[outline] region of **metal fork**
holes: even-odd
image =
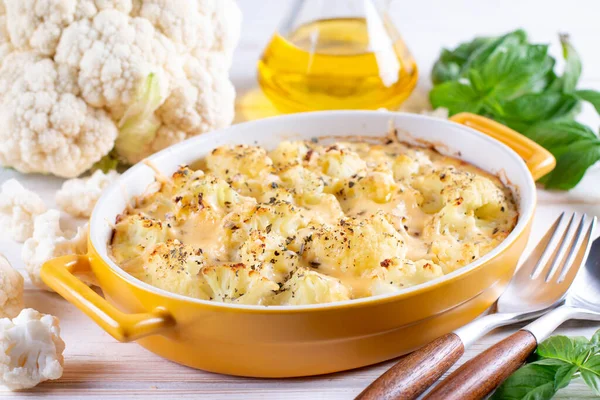
[[[582,240],[582,226],[574,237],[582,241],[577,240],[571,246],[565,262],[584,265],[577,274],[577,268],[564,269],[559,273],[559,266],[544,269],[543,263],[534,272],[535,279],[546,279],[560,291],[566,285],[568,290],[564,304],[554,309],[464,364],[429,393],[426,399],[435,400],[472,400],[484,398],[517,369],[523,364],[526,359],[536,348],[538,343],[544,340],[563,322],[570,319],[600,320],[600,238],[591,243],[591,238],[595,223],[595,217]],[[567,251],[564,240],[555,252],[555,259],[562,259]]]
[[[496,303],[496,313],[487,315],[435,340],[400,360],[362,392],[356,399],[415,399],[442,376],[464,353],[465,349],[488,332],[498,327],[535,318],[561,303],[589,249],[591,234],[596,222],[595,216],[586,230],[587,215],[583,214],[575,227],[575,213],[571,216],[565,228],[563,222],[565,215],[564,211],[557,219],[526,260],[517,271],[507,288]]]

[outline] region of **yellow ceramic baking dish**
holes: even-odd
[[[190,164],[201,158],[216,146],[231,143],[259,144],[268,148],[285,139],[305,139],[331,135],[373,137],[385,135],[392,126],[402,140],[431,145],[441,152],[455,156],[500,176],[512,189],[517,197],[520,217],[515,229],[500,246],[477,261],[441,278],[392,294],[335,303],[305,306],[250,306],[225,304],[189,298],[155,288],[128,275],[108,257],[107,247],[112,231],[111,224],[133,196],[140,194],[154,178],[154,173],[147,165],[139,164],[130,169],[101,198],[92,214],[87,255],[62,257],[47,262],[40,273],[46,284],[79,308],[119,341],[135,341],[156,354],[184,365],[220,373],[256,377],[291,377],[321,374],[364,366],[402,355],[468,322],[486,310],[499,296],[511,277],[527,241],[536,202],[535,180],[552,170],[555,162],[553,156],[538,145],[504,126],[479,116],[461,113],[448,121],[420,115],[371,111],[332,111],[289,115],[236,125],[227,129],[197,137],[167,149],[151,157],[152,164],[166,175],[171,174],[179,164]],[[94,274],[104,294],[103,298],[75,277],[78,272]]]

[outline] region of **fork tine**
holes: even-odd
[[[576,255],[581,245],[581,241],[583,240],[583,235],[582,235],[587,216],[586,214],[583,214],[580,220],[579,224],[575,233],[571,241],[570,248],[559,275],[558,281],[565,276],[569,269],[572,265]],[[549,272],[546,278],[546,282],[549,282],[552,276]]]
[[[546,246],[534,267],[530,275],[530,279],[536,279],[542,271],[547,263],[549,258],[553,252],[557,238],[559,225],[560,226],[565,214],[563,211],[554,223],[551,229],[553,230],[550,238],[548,241]]]
[[[573,213],[563,234],[559,246],[551,263],[545,278],[545,282],[549,282],[551,278],[555,273],[561,265],[564,257],[569,245],[572,243],[568,240],[575,217],[575,213]]]
[[[577,239],[573,246],[571,251],[574,255],[569,254],[567,261],[556,283],[560,283],[564,281],[574,261],[578,255],[582,257],[582,260],[585,260],[589,251],[590,246],[593,239],[593,233],[598,218],[594,216],[585,234],[580,241],[578,236]],[[586,215],[582,216],[582,221],[580,224],[581,228],[583,228],[583,219]],[[578,230],[577,234],[581,237],[581,232]]]

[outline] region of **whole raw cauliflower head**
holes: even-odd
[[[63,177],[75,177],[89,169],[112,150],[123,162],[134,163],[163,148],[192,136],[229,125],[233,119],[235,92],[228,75],[233,50],[238,40],[242,14],[234,0],[0,0],[0,122],[4,128],[0,131],[0,164],[27,173],[49,173]]]
[[[59,319],[53,316],[42,314],[32,309],[24,309],[17,317],[12,319],[6,318],[0,319],[0,383],[12,390],[18,390],[31,388],[44,381],[57,379],[62,376],[64,360],[63,355],[65,345],[60,336]]]

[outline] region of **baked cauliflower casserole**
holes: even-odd
[[[283,142],[271,152],[257,146],[241,145],[218,147],[201,162],[198,169],[182,166],[169,178],[159,176],[145,194],[135,199],[135,204],[117,218],[110,246],[113,260],[130,274],[151,285],[175,293],[200,299],[239,304],[294,305],[323,303],[353,299],[393,292],[440,277],[476,260],[497,246],[514,229],[518,215],[512,194],[497,178],[473,166],[426,148],[412,147],[396,140],[388,139],[382,143],[340,142],[328,145],[313,141]]]

